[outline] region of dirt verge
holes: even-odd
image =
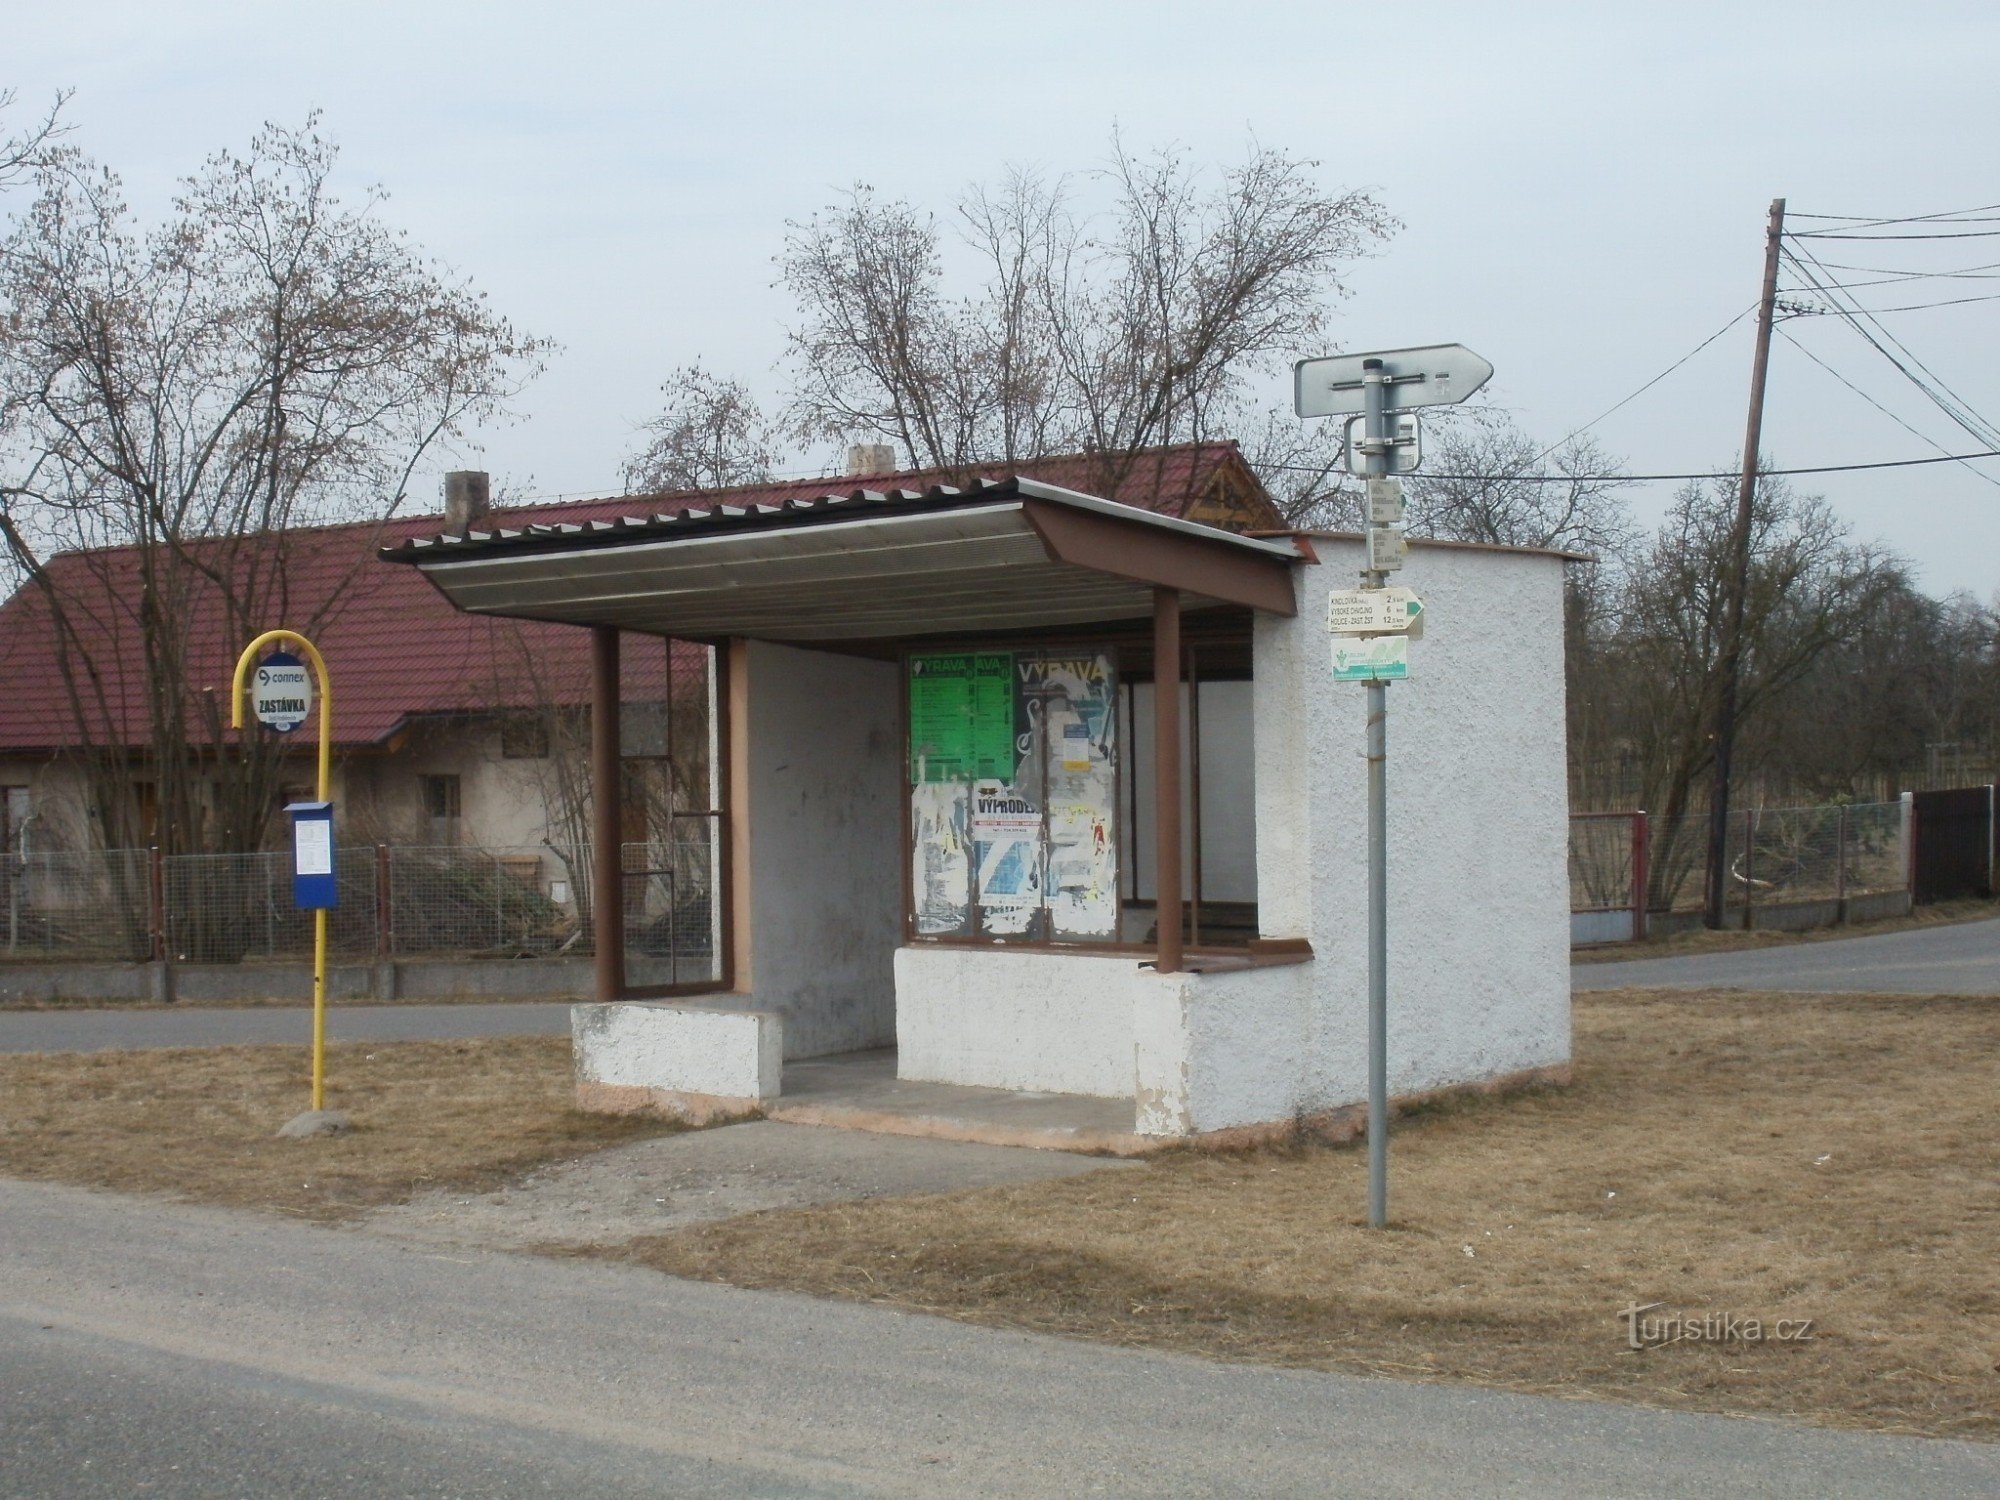
[[[309,1052],[300,1046],[0,1054],[0,1173],[133,1192],[161,1192],[211,1203],[274,1210],[319,1220],[339,1220],[429,1189],[484,1190],[516,1179],[536,1167],[677,1128],[662,1121],[585,1115],[571,1108],[572,1077],[567,1037],[329,1045],[326,1104],[353,1117],[354,1131],[301,1142],[274,1138],[278,1127],[309,1104]]]
[[[1229,1156],[1178,1154],[1120,1173],[966,1193],[775,1212],[631,1242],[615,1255],[676,1274],[872,1301],[981,1322],[1196,1353],[1967,1438],[2000,1440],[2000,1115],[1992,1106],[2000,1001],[1625,991],[1578,998],[1576,1080],[1572,1088],[1436,1106],[1399,1125],[1392,1156],[1394,1228],[1379,1234],[1361,1227],[1366,1171],[1362,1152],[1308,1145]],[[1696,1337],[1634,1353],[1620,1310],[1647,1305]],[[1776,1339],[1778,1320],[1812,1320],[1808,1338]]]

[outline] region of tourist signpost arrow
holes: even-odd
[[[1336,635],[1365,635],[1393,632],[1414,632],[1423,613],[1423,605],[1411,590],[1404,588],[1384,588],[1369,590],[1338,591],[1329,595],[1327,629]]]
[[[1415,468],[1421,459],[1411,409],[1462,402],[1491,378],[1493,367],[1460,344],[1435,346],[1302,360],[1295,365],[1295,411],[1302,418],[1360,414],[1361,431],[1349,435],[1350,468],[1357,453],[1368,490],[1367,564],[1359,594],[1385,597],[1367,618],[1395,620],[1397,607],[1386,596],[1403,596],[1403,626],[1355,627],[1335,622],[1345,608],[1339,594],[1329,604],[1329,630],[1334,633],[1332,669],[1335,680],[1365,683],[1368,784],[1369,927],[1368,1083],[1369,1225],[1383,1228],[1387,1214],[1387,991],[1386,688],[1389,680],[1407,679],[1410,626],[1422,619],[1422,605],[1408,591],[1387,589],[1387,572],[1403,565],[1402,501],[1394,474]],[[1351,606],[1356,616],[1371,606]]]
[[[1301,418],[1367,413],[1368,367],[1380,367],[1383,410],[1394,413],[1424,406],[1457,404],[1481,388],[1494,372],[1490,363],[1461,345],[1438,345],[1399,350],[1301,360],[1295,364],[1295,409]],[[1386,425],[1379,433],[1363,433],[1364,440],[1395,442],[1398,435]],[[1385,467],[1367,472],[1390,472]]]

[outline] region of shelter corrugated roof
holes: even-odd
[[[336,742],[347,747],[381,744],[415,718],[587,701],[589,635],[576,627],[483,617],[459,612],[414,569],[374,565],[378,550],[439,533],[443,518],[433,515],[289,531],[280,537],[194,543],[194,557],[223,576],[253,583],[268,602],[253,623],[236,620],[226,591],[196,579],[167,609],[180,621],[194,723],[204,723],[209,691],[226,723],[228,681],[238,650],[254,630],[282,624],[313,636],[334,672]],[[143,559],[135,547],[58,555],[46,570],[78,646],[66,676],[49,592],[30,582],[0,607],[0,752],[50,752],[80,743],[79,710],[94,744],[142,747],[148,742],[141,608],[144,602]],[[1255,529],[1276,516],[1232,442],[1164,448],[1141,456],[1115,488],[1114,498],[1162,513]],[[626,521],[721,506],[753,510],[858,489],[927,491],[951,477],[936,469],[878,475],[791,480],[724,490],[610,498],[498,510],[481,519],[481,531]],[[624,655],[627,699],[659,698],[665,687],[665,654],[629,648]],[[1063,487],[1086,489],[1097,462],[1075,454],[1016,466],[1020,472]]]

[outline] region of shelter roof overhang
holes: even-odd
[[[476,613],[626,629],[695,639],[741,636],[804,644],[1079,626],[1148,617],[1159,586],[1180,591],[1185,609],[1235,605],[1285,617],[1296,613],[1292,566],[1312,559],[1310,545],[1292,537],[1251,538],[1022,478],[916,492],[859,490],[768,506],[710,508],[621,520],[481,531],[411,541],[382,550],[383,559],[413,564],[459,608]]]

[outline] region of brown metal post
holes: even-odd
[[[1754,903],[1756,810],[1747,808],[1744,813],[1745,846],[1743,858],[1744,908],[1742,927],[1745,931],[1751,930],[1753,923]]]
[[[1201,769],[1200,667],[1195,651],[1190,647],[1185,654],[1184,669],[1187,681],[1188,715],[1189,849],[1191,860],[1191,882],[1189,914],[1189,941],[1198,948],[1201,943],[1201,906],[1203,898],[1203,829],[1201,805]]]
[[[154,963],[165,962],[166,956],[165,881],[162,849],[154,845],[149,852],[149,957]]]
[[[1649,817],[1644,810],[1632,813],[1631,831],[1632,845],[1631,849],[1633,941],[1643,941],[1647,935],[1650,878]]]
[[[592,874],[596,998],[603,1003],[623,999],[626,983],[622,848],[619,632],[613,627],[593,626],[592,632],[592,679],[591,746],[593,851]]]
[[[718,647],[717,660],[724,664],[726,800],[725,841],[728,898],[726,940],[729,964],[726,986],[737,993],[751,993],[754,980],[752,962],[755,913],[752,908],[750,770],[751,739],[749,641],[737,637]]]
[[[1183,963],[1182,924],[1180,710],[1181,649],[1180,597],[1177,590],[1157,586],[1154,591],[1154,682],[1155,876],[1157,919],[1157,972],[1179,972]]]
[[[1847,855],[1849,817],[1847,805],[1841,803],[1837,815],[1836,906],[1836,922],[1844,924],[1846,919]]]
[[[392,902],[390,854],[387,845],[377,844],[375,848],[376,934],[377,958],[385,961],[391,956],[392,946],[391,917]]]

